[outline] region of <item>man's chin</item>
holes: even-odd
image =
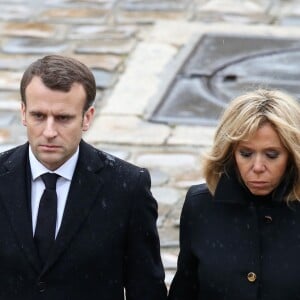
[[[42,164],[47,168],[51,170],[55,170],[56,169],[62,164],[61,161],[60,157],[56,154],[58,153],[44,153],[40,155],[38,159],[41,163]]]

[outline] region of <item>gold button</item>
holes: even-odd
[[[268,215],[266,215],[265,217],[264,215],[265,222],[268,224],[272,223],[272,217]]]
[[[249,282],[255,282],[257,277],[255,273],[254,272],[250,272],[247,274],[247,278]]]

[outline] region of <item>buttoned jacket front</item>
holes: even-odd
[[[190,188],[187,194],[181,217],[180,230],[180,252],[178,262],[178,269],[170,289],[168,300],[295,300],[300,298],[300,206],[298,201],[288,205],[282,201],[282,195],[286,186],[282,185],[273,199],[250,197],[244,187],[233,177],[228,177],[224,175],[219,183],[214,198],[209,192],[205,184],[197,185]]]

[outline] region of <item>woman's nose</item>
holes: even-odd
[[[253,167],[253,171],[257,172],[261,172],[265,171],[266,168],[264,160],[261,156],[258,156],[254,158]]]

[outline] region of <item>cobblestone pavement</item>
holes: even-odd
[[[158,223],[163,261],[166,269],[166,282],[169,284],[174,274],[178,250],[178,229],[180,212],[186,191],[189,186],[202,180],[200,175],[201,155],[211,143],[214,128],[182,125],[169,125],[150,122],[148,118],[149,107],[153,106],[155,96],[173,68],[173,64],[183,47],[196,35],[202,35],[208,32],[250,34],[266,36],[299,37],[300,11],[299,1],[279,0],[120,0],[94,0],[78,1],[48,0],[44,1],[32,0],[1,0],[0,7],[0,150],[4,150],[26,140],[24,128],[20,124],[19,111],[20,103],[18,90],[20,78],[26,66],[35,59],[46,54],[55,53],[76,57],[92,68],[96,78],[98,90],[96,107],[98,112],[94,124],[84,138],[98,147],[141,166],[149,168],[152,176],[152,190],[159,204],[159,218]]]

